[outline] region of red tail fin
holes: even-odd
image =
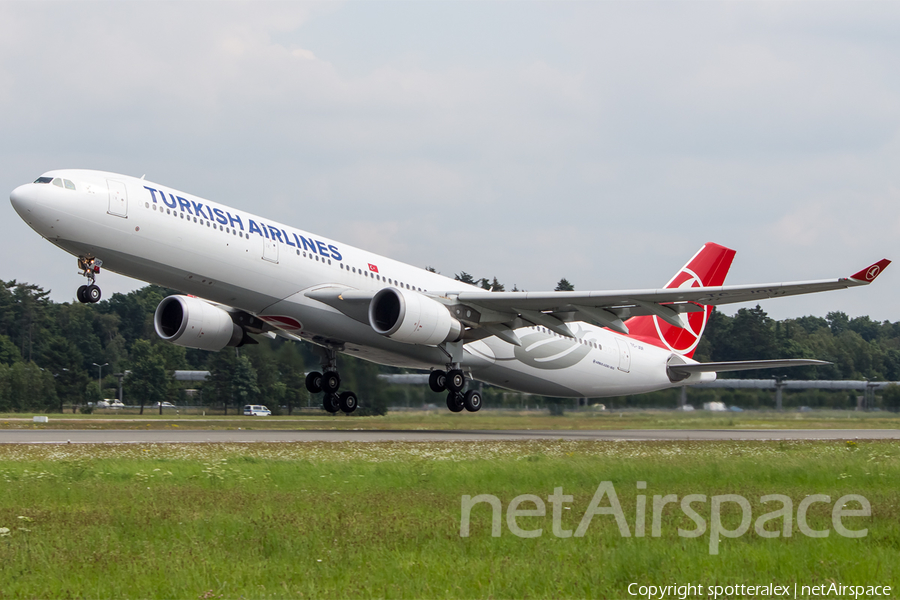
[[[685,324],[684,328],[678,328],[654,316],[637,316],[625,321],[631,336],[651,344],[669,349],[679,354],[689,357],[693,355],[712,310],[712,306],[703,306],[703,311],[682,314]],[[714,243],[706,243],[666,285],[665,288],[716,286],[723,285],[734,256],[735,251]]]

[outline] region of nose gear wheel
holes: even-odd
[[[100,289],[95,283],[96,277],[99,273],[102,262],[101,260],[93,257],[78,257],[78,267],[81,271],[81,274],[88,279],[89,284],[80,286],[76,293],[76,297],[80,303],[96,303],[101,299],[102,293]]]

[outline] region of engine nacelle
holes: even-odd
[[[443,304],[417,292],[391,287],[387,287],[376,293],[369,305],[368,317],[371,327],[378,333],[396,341],[412,344],[435,346],[447,341],[455,341],[460,339],[464,328],[461,323],[454,318]]]
[[[205,301],[192,297],[180,295],[165,297],[158,306],[154,315],[154,326],[157,333],[163,340],[182,346],[213,351],[218,351],[227,346],[239,346],[244,338],[244,330],[235,323],[228,312]]]

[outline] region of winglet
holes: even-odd
[[[891,262],[889,259],[883,259],[882,260],[858,272],[851,276],[852,279],[868,283],[872,282]]]

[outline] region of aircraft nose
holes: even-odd
[[[27,185],[22,185],[14,189],[10,194],[10,201],[16,212],[21,215],[28,210],[29,201],[28,196],[29,196],[28,191],[29,186],[34,184],[25,184]]]

